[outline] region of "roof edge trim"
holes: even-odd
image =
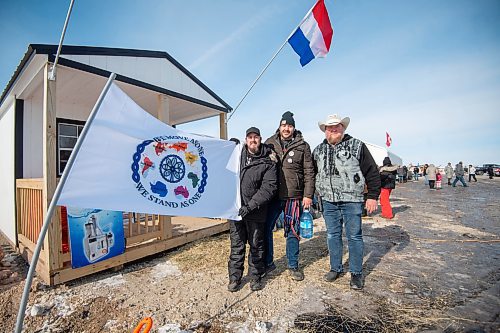
[[[4,89],[0,98],[0,105],[2,105],[11,89],[24,69],[25,67],[36,54],[36,50],[29,45],[28,50],[27,50],[20,62],[11,78]]]
[[[119,74],[117,74],[115,80],[160,93],[173,97],[204,106],[220,111],[228,113],[230,110],[220,106],[216,105],[179,93],[160,87],[138,80]],[[71,68],[93,74],[108,78],[112,72],[102,69],[63,58],[59,58],[59,65]],[[49,61],[51,62],[55,61],[55,55],[49,55]]]
[[[232,107],[227,103],[187,69],[169,54],[164,51],[141,50],[135,49],[113,48],[105,47],[83,46],[63,45],[61,51],[61,55],[65,54],[68,55],[92,55],[115,56],[125,56],[151,58],[164,58],[171,62],[175,66],[204,89],[208,93],[230,111],[232,110]],[[56,55],[58,45],[43,44],[30,44],[31,47],[41,54]]]
[[[175,97],[190,101],[228,113],[232,111],[232,107],[183,66],[169,54],[163,51],[158,51],[116,48],[103,47],[83,46],[63,45],[61,49],[61,54],[72,55],[95,55],[124,56],[158,58],[163,58],[169,61],[191,79],[199,85],[210,95],[223,105],[224,108],[159,87],[148,84],[144,82],[123,76],[117,75],[118,80],[159,92]],[[24,68],[31,58],[33,56],[37,54],[45,54],[49,56],[49,61],[54,61],[58,46],[49,44],[29,44],[28,49],[19,64],[3,92],[0,98],[0,105],[3,103],[7,95]],[[60,58],[59,63],[63,60],[67,67],[79,69],[103,76],[104,75],[88,70],[92,67],[96,72],[100,69],[88,65],[87,70],[82,68],[87,65],[81,64],[83,67],[77,67],[78,62],[72,62],[75,64],[68,64],[69,59]],[[106,74],[111,72],[104,71]]]

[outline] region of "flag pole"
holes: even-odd
[[[65,34],[70,17],[72,10],[73,5],[75,0],[71,0],[66,19],[64,24],[63,29],[58,47],[56,54],[56,57],[51,71],[49,75],[49,80],[54,81],[56,78],[56,67],[60,55]]]
[[[235,113],[238,108],[253,88],[260,78],[264,73],[273,61],[281,51],[284,47],[288,41],[288,39],[287,39],[274,54],[271,59],[263,69],[258,76],[254,81],[250,87],[246,92],[242,98],[240,100],[227,119],[226,124],[230,120]]]
[[[258,76],[254,81],[250,87],[243,96],[238,103],[229,116],[226,121],[227,124],[229,121],[235,113],[238,108],[250,92],[261,77],[270,65],[281,51],[288,42],[289,39],[300,25],[304,22],[307,17],[311,12],[316,5],[316,3],[322,0],[319,0],[315,2],[315,3],[300,22],[292,31],[288,37],[275,53],[267,64],[263,69]]]
[[[21,300],[16,322],[15,333],[21,333],[30,289],[43,242],[59,198],[70,171],[82,144],[102,102],[116,76],[115,72],[111,74],[96,103],[78,139],[57,186],[47,211],[33,254],[26,279],[24,289]]]

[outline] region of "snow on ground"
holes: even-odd
[[[107,278],[106,278],[95,283],[93,287],[96,288],[101,288],[102,286],[103,285],[109,287],[117,287],[126,283],[126,281],[121,273]]]
[[[165,261],[167,262],[156,264],[158,265],[154,266],[152,270],[150,275],[156,280],[168,277],[169,276],[180,276],[181,272],[178,267],[171,262],[169,261]]]

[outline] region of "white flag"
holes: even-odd
[[[228,141],[185,133],[165,124],[142,109],[116,85],[113,83],[104,98],[78,152],[57,204],[67,206],[166,215],[223,218],[239,220],[238,211],[240,206],[239,177],[240,146]]]

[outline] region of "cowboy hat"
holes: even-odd
[[[329,115],[325,121],[322,121],[318,122],[318,125],[321,130],[321,131],[325,132],[326,125],[327,126],[331,126],[339,124],[339,123],[343,125],[344,129],[348,129],[347,128],[350,122],[350,118],[348,117],[343,118],[340,116],[336,114],[332,115]]]

